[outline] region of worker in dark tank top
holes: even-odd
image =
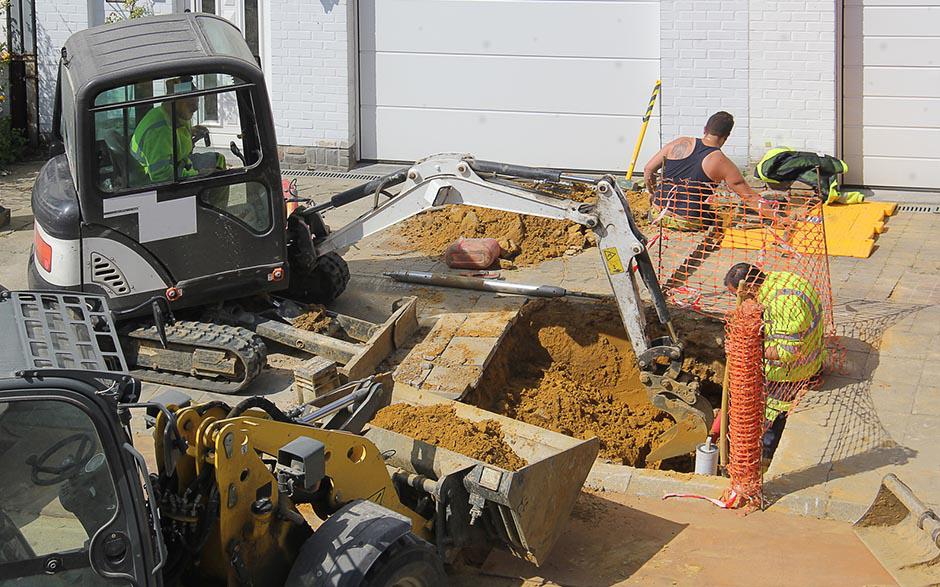
[[[706,122],[703,138],[680,137],[667,144],[649,160],[644,169],[644,177],[658,223],[664,227],[680,230],[700,230],[712,227],[716,220],[715,214],[708,202],[718,184],[724,181],[730,189],[739,195],[747,206],[759,211],[763,217],[760,195],[749,186],[739,170],[721,150],[732,130],[734,123],[732,115],[723,110],[712,115]],[[661,168],[663,173],[661,185],[657,180],[657,174]]]

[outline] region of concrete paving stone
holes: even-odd
[[[454,336],[436,362],[437,364],[455,366],[474,366],[483,367],[494,353],[499,337],[472,337]]]
[[[482,369],[474,366],[454,366],[434,365],[430,373],[421,385],[420,389],[440,394],[449,399],[456,399],[463,396],[467,391],[477,383],[482,373]]]
[[[940,383],[937,381],[932,381],[930,386],[921,385],[916,389],[915,394],[912,412],[915,415],[940,415],[940,386],[932,386]]]
[[[922,414],[912,415],[908,421],[903,438],[903,443],[911,448],[933,456],[933,462],[937,464],[940,474],[940,446],[937,441],[940,430],[940,413]]]
[[[877,419],[876,423],[880,430],[875,430],[875,434],[883,432],[884,438],[883,442],[888,443],[893,442],[900,446],[903,438],[911,421],[912,414],[898,411],[888,411],[878,411],[876,415]]]
[[[919,380],[918,374],[923,364],[923,359],[902,358],[895,356],[889,360],[879,354],[879,362],[872,375],[873,382],[884,382],[888,384],[893,384],[903,382],[916,384]]]
[[[880,349],[882,355],[914,359],[921,359],[925,358],[932,347],[932,343],[936,342],[936,336],[932,334],[911,333],[895,328],[891,328],[885,332],[883,338]]]
[[[511,324],[518,314],[518,310],[514,309],[507,311],[493,311],[474,313],[469,315],[467,320],[461,323],[455,332],[453,336],[468,337],[494,337],[499,338],[506,332]]]
[[[920,379],[920,381],[928,384],[934,382],[940,382],[940,361],[928,358],[928,360],[924,362]]]
[[[916,383],[908,384],[901,382],[890,383],[884,382],[873,382],[871,389],[871,398],[873,406],[878,413],[884,412],[906,414],[912,413],[916,387]]]

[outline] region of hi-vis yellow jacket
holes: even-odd
[[[765,336],[764,346],[775,348],[780,360],[765,359],[765,378],[770,381],[799,381],[808,379],[819,371],[825,358],[823,307],[818,293],[806,279],[792,272],[775,271],[768,273],[758,292],[757,298],[764,308]]]
[[[160,182],[173,180],[173,126],[170,113],[164,108],[158,106],[150,110],[140,121],[131,139],[131,152],[152,182]],[[192,130],[189,122],[176,124],[176,152],[179,178],[198,176],[198,171],[194,169],[190,158],[194,147],[191,135]]]

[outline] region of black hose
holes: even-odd
[[[563,173],[561,170],[546,168],[540,168],[473,159],[467,159],[466,162],[472,169],[478,173],[488,173],[525,179],[559,182]]]
[[[259,408],[268,414],[273,420],[286,423],[295,423],[285,414],[271,401],[259,396],[252,396],[244,400],[238,404],[228,413],[227,418],[233,418],[241,415],[248,410],[254,408]]]
[[[366,197],[390,187],[403,183],[407,178],[408,168],[404,168],[361,185],[357,186],[333,196],[327,201],[309,208],[311,212],[317,212],[332,208],[336,208],[350,203]]]

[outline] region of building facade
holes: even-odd
[[[940,189],[940,28],[940,0],[665,0],[583,1],[375,0],[150,0],[154,13],[188,10],[213,12],[239,25],[266,71],[284,167],[344,170],[363,160],[408,161],[436,152],[453,151],[517,163],[591,170],[625,170],[655,80],[662,79],[662,94],[646,137],[640,163],[674,135],[699,134],[708,115],[720,109],[733,113],[737,124],[725,150],[738,165],[749,166],[769,148],[780,145],[838,155],[848,162],[847,184],[912,189]],[[103,0],[62,0],[38,4],[42,125],[48,131],[58,49],[72,31],[102,22],[121,4]]]

